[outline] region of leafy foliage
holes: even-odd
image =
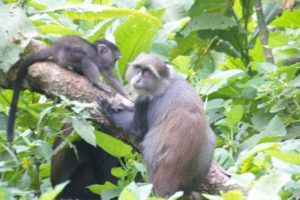
[[[39,32],[39,38],[50,44],[57,37],[68,34],[79,35],[91,41],[104,37],[117,43],[123,55],[115,69],[121,80],[126,70],[127,64],[143,51],[157,54],[174,65],[175,69],[184,74],[203,99],[209,121],[217,136],[217,146],[214,159],[233,176],[229,183],[237,183],[249,190],[248,196],[234,190],[218,195],[203,195],[208,199],[300,199],[300,134],[300,97],[299,54],[300,47],[299,14],[299,2],[292,0],[263,1],[264,17],[270,29],[268,46],[272,49],[276,64],[267,63],[259,37],[253,0],[232,1],[228,0],[162,1],[153,0],[127,1],[95,0],[91,1],[77,0],[62,1],[34,0],[16,4],[16,0],[10,0],[0,6],[0,20],[2,24],[0,46],[0,82],[4,73],[17,61],[32,37],[37,35],[32,23]],[[108,182],[102,185],[92,185],[88,188],[106,200],[118,195],[120,199],[158,199],[151,193],[152,185],[134,182],[138,174],[146,181],[146,170],[140,155],[134,152],[130,146],[97,130],[97,126],[87,121],[90,117],[86,109],[93,106],[61,97],[59,102],[25,90],[21,96],[16,127],[16,138],[13,146],[7,143],[4,135],[6,116],[12,93],[8,90],[0,90],[0,199],[10,199],[14,197],[22,199],[36,199],[35,192],[41,190],[42,195],[39,199],[53,199],[67,183],[62,184],[53,189],[50,185],[50,157],[63,148],[72,147],[72,141],[83,139],[92,145],[97,145],[120,160],[122,167],[114,168],[111,173],[120,180],[116,185]],[[70,123],[75,131],[66,138],[63,134],[62,123]],[[63,138],[64,142],[55,149],[50,148],[56,136]],[[183,194],[179,192],[169,199],[175,199]]]

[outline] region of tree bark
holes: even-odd
[[[96,96],[100,95],[107,99],[111,104],[116,105],[122,103],[128,105],[133,103],[120,95],[111,95],[95,87],[84,77],[50,62],[39,62],[41,63],[36,63],[29,68],[27,77],[23,84],[25,88],[45,94],[49,97],[60,96],[64,96],[71,100],[76,100],[82,102],[86,102],[91,103],[95,101]],[[199,187],[198,192],[203,193],[217,194],[221,191],[227,191],[233,189],[233,188],[244,192],[243,188],[236,185],[232,186],[225,185],[230,177],[218,164],[214,162],[207,177]],[[113,135],[124,141],[129,143],[138,149],[139,145],[136,139],[128,136],[115,128],[95,106],[95,109],[91,109],[90,112],[92,116],[92,120],[97,123],[101,124],[102,131]],[[2,87],[12,87],[12,84],[6,83],[4,85],[0,85]],[[11,70],[16,74],[16,68]],[[10,71],[10,77],[13,77]],[[8,80],[8,77],[3,77]]]

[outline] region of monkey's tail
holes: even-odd
[[[48,54],[43,54],[44,51],[39,51],[41,52],[34,53],[31,55],[22,63],[19,65],[21,66],[16,78],[14,86],[14,90],[12,100],[10,105],[10,109],[8,117],[7,125],[6,129],[7,139],[10,144],[13,140],[14,136],[14,128],[16,117],[17,108],[20,92],[22,88],[22,83],[28,72],[28,68],[33,64],[36,62],[40,61],[47,60],[48,56]]]

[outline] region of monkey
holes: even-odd
[[[107,92],[112,93],[111,89],[99,81],[99,72],[101,72],[107,80],[109,80],[117,92],[127,98],[127,94],[115,77],[112,70],[115,63],[121,55],[119,49],[112,43],[106,40],[97,40],[92,44],[78,36],[64,36],[60,38],[51,46],[33,53],[22,63],[20,65],[20,69],[15,80],[13,97],[11,102],[6,131],[8,142],[12,142],[14,135],[14,125],[16,117],[17,107],[20,92],[22,88],[22,82],[28,72],[29,67],[36,62],[41,61],[52,61],[63,67],[67,67],[71,66],[75,72],[85,76],[93,85]]]
[[[94,147],[83,140],[79,140],[73,144],[76,149],[76,153],[73,148],[67,148],[60,151],[51,157],[51,183],[53,187],[59,184],[68,180],[70,181],[65,187],[61,193],[55,198],[56,200],[67,199],[92,199],[99,200],[100,196],[90,191],[87,187],[94,184],[103,184],[107,181],[116,184],[118,179],[111,174],[111,169],[114,167],[119,167],[120,165],[118,159],[110,155],[102,149],[98,147]],[[60,140],[56,139],[53,145],[54,150],[60,143]]]
[[[128,134],[141,138],[142,155],[145,162],[150,180],[157,195],[163,197],[168,197],[177,191],[182,190],[185,194],[189,194],[206,176],[210,168],[213,157],[215,144],[215,136],[207,121],[202,103],[193,87],[184,79],[182,75],[172,70],[170,66],[154,55],[142,53],[129,65],[126,76],[131,86],[137,95],[133,107],[129,107],[124,105],[120,106],[116,109],[106,100],[102,97],[97,97],[97,101],[100,111],[118,128]]]

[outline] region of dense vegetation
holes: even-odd
[[[217,136],[217,146],[214,159],[232,176],[230,183],[237,183],[249,190],[247,198],[239,191],[233,191],[216,196],[204,195],[209,199],[273,199],[300,199],[300,78],[299,74],[300,60],[300,13],[299,2],[292,0],[263,0],[263,13],[258,11],[260,0],[209,0],[191,0],[187,1],[173,0],[134,0],[64,0],[60,1],[42,0],[33,0],[19,1],[9,0],[0,4],[0,45],[1,74],[5,73],[16,61],[33,36],[49,44],[60,35],[79,35],[91,41],[104,37],[116,42],[117,46],[121,49],[122,55],[115,72],[125,84],[124,73],[128,63],[143,51],[159,55],[174,66],[176,70],[186,75],[187,79],[197,90],[204,103],[209,120]],[[23,92],[19,106],[20,110],[16,130],[17,134],[13,145],[7,144],[5,136],[5,124],[12,92],[13,91],[0,89],[0,199],[11,199],[15,194],[22,199],[36,199],[35,195],[41,190],[41,199],[52,199],[63,187],[66,183],[54,189],[50,185],[50,158],[57,150],[52,150],[51,146],[55,137],[60,136],[62,123],[67,121],[72,123],[77,133],[65,140],[68,145],[79,136],[92,144],[97,144],[116,157],[121,158],[122,167],[113,169],[112,173],[121,180],[116,184],[94,185],[89,188],[107,199],[115,195],[120,195],[120,199],[147,199],[151,191],[151,185],[133,183],[135,176],[139,173],[146,179],[146,173],[140,154],[132,152],[131,147],[95,129],[97,125],[87,122],[90,116],[83,109],[86,105],[61,97],[61,101],[49,99],[42,95],[28,91]],[[266,22],[269,32],[265,28]]]

